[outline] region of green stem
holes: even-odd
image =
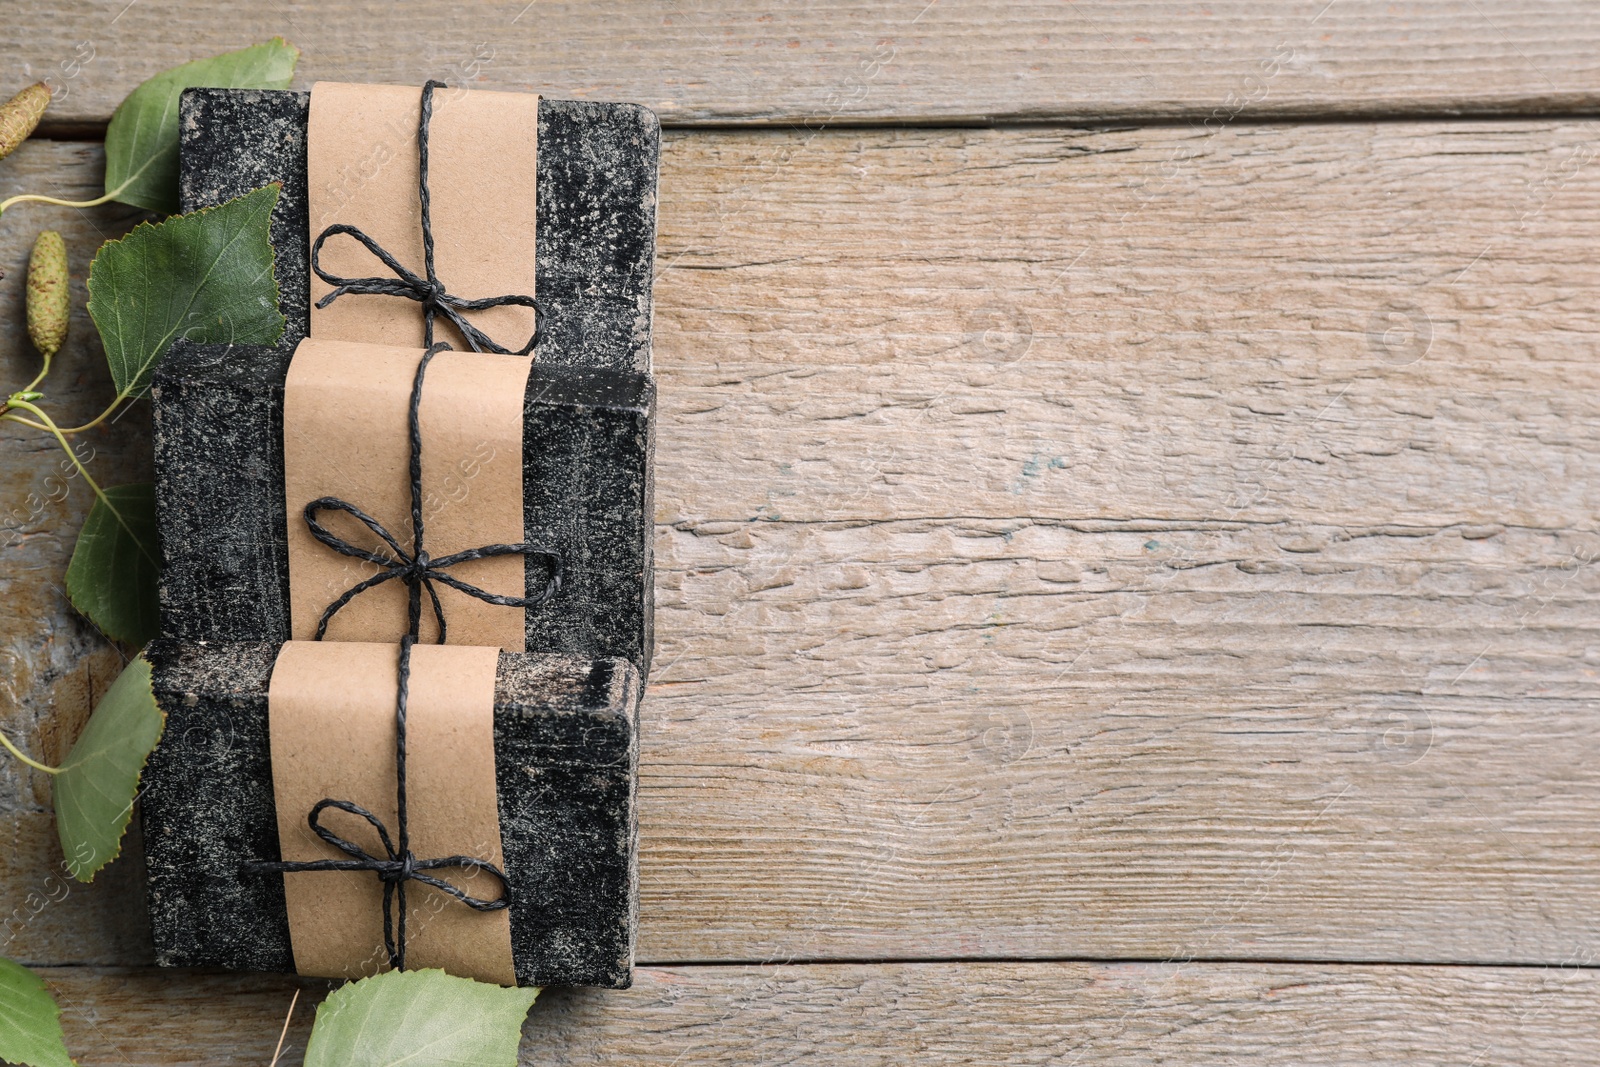
[[[10,412],[7,410],[5,414],[0,414],[0,421],[11,421],[38,430],[49,430],[44,425]],[[9,407],[9,402],[6,402],[6,406]]]
[[[127,397],[119,393],[103,411],[93,419],[79,426],[68,428],[52,427],[16,416],[10,416],[11,420],[35,429],[46,430],[63,435],[75,435],[95,428],[116,413]],[[51,366],[51,357],[47,355],[38,374],[20,393],[33,392],[49,373]],[[13,400],[0,401],[0,413],[9,408],[19,408],[23,405]]]
[[[15,196],[0,202],[0,214],[16,204],[22,202],[36,202],[66,207],[85,208],[98,206],[113,200],[113,194],[108,193],[98,198],[86,201],[76,202],[35,194],[23,194]]]
[[[147,558],[155,565],[155,557],[114,504],[88,472],[86,468],[61,431],[48,414],[31,402],[19,399],[14,395],[6,401],[9,406],[30,412],[40,420],[44,429],[55,437],[85,482]],[[27,421],[8,414],[0,417],[26,423]]]
[[[67,435],[74,435],[95,428],[116,412],[126,397],[119,394],[108,407],[92,420],[79,426],[70,428],[61,428],[60,433]]]
[[[74,435],[94,428],[100,424],[117,411],[124,398],[120,397],[93,420],[78,427],[66,428],[58,428],[61,435]],[[34,429],[49,431],[51,427],[14,414],[7,414],[0,417]],[[7,406],[15,407],[20,405],[6,401]]]
[[[36,376],[21,392],[30,392],[35,390],[48,374],[51,366],[51,357],[48,353],[43,356],[43,363],[40,371]]]
[[[0,731],[0,744],[21,762],[34,769],[52,775],[56,775],[62,772],[63,768],[51,767],[30,758],[16,747],[4,733]]]
[[[47,413],[31,402],[17,399],[13,397],[7,401],[8,406],[30,412],[41,422],[42,428],[51,433],[58,441],[86,483],[101,501],[116,514],[116,510],[101,488],[89,473],[61,431]],[[26,420],[17,419],[20,423]]]

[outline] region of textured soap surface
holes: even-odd
[[[512,904],[510,913],[514,968],[521,985],[573,984],[625,988],[630,982],[637,913],[635,796],[639,675],[627,661],[501,653],[495,687],[495,768],[503,851]],[[150,647],[155,692],[168,717],[165,736],[150,760],[141,804],[152,926],[159,963],[173,965],[288,972],[294,970],[281,876],[243,871],[246,861],[279,858],[267,718],[267,687],[278,646],[272,643],[203,645],[161,640]]]
[[[159,365],[152,388],[158,531],[163,566],[159,586],[162,635],[193,641],[284,641],[290,637],[286,522],[290,521],[283,488],[283,382],[290,354],[265,347],[197,345],[179,341]],[[646,375],[608,370],[530,364],[524,397],[523,484],[526,540],[553,549],[563,562],[560,592],[527,612],[527,650],[627,659],[647,675],[653,642],[653,381]],[[548,573],[539,558],[530,558],[526,571],[528,593],[542,592]]]
[[[638,105],[540,98],[539,109],[535,255],[541,320],[537,360],[548,365],[586,366],[645,372],[650,368],[651,295],[659,156],[659,124],[653,112]],[[280,347],[290,351],[309,331],[309,221],[307,200],[306,127],[310,93],[292,91],[199,88],[185,90],[180,102],[180,202],[185,212],[213,206],[276,180],[283,185],[271,224],[282,310],[288,322]]]

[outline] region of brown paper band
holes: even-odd
[[[328,626],[328,643],[308,643],[326,606],[379,568],[318,544],[302,518],[307,502],[337,496],[374,517],[410,552],[412,541],[407,411],[425,330],[421,305],[403,298],[350,294],[311,314],[311,335],[297,350],[285,383],[284,444],[292,640],[281,650],[268,692],[273,772],[283,861],[338,859],[342,854],[312,834],[305,816],[323,798],[350,800],[395,828],[396,645],[353,643],[397,641],[407,630],[406,587],[397,579],[372,588],[349,603]],[[437,585],[452,644],[413,649],[408,721],[409,823],[413,854],[425,858],[464,854],[501,866],[492,718],[497,650],[525,648],[525,613]],[[461,299],[535,293],[538,99],[535,95],[437,90],[428,135],[434,266],[441,285]],[[487,544],[523,541],[522,426],[527,359],[444,352],[432,362],[420,402],[425,550],[434,558]],[[335,222],[357,227],[414,272],[424,273],[416,137],[422,97],[417,88],[319,83],[313,90],[307,134],[310,239]],[[370,872],[302,872],[284,874],[291,940],[299,973],[346,978],[383,968],[382,882]],[[422,885],[408,892],[407,964],[513,985],[508,913],[473,911]],[[521,555],[464,562],[455,576],[493,594],[520,596],[527,591]],[[321,251],[323,269],[345,277],[382,276],[388,270],[355,240],[336,236]],[[506,305],[472,313],[472,322],[492,337],[523,338],[535,327],[533,309]],[[339,835],[381,855],[377,834],[357,818],[330,811]],[[445,870],[437,875],[477,897],[499,895],[490,877]],[[371,544],[371,534],[354,521],[338,534],[354,544]],[[452,325],[440,320],[437,337],[463,347]],[[332,288],[312,275],[313,303]],[[425,614],[420,637],[430,641],[437,628]]]
[[[284,460],[292,638],[311,640],[322,612],[352,585],[379,572],[378,566],[340,554],[315,540],[302,517],[306,504],[327,495],[346,500],[375,518],[409,551],[412,543],[407,415],[413,379],[422,354],[419,350],[306,338],[297,348],[286,377],[284,403]],[[527,358],[466,352],[441,352],[431,363],[420,403],[425,550],[434,558],[487,544],[524,541],[522,437],[524,396],[530,364]],[[526,646],[526,609],[489,604],[436,582],[452,645],[485,645],[521,652]],[[394,579],[360,594],[333,618],[325,638],[332,641],[398,641],[407,630],[407,589]],[[451,569],[454,576],[499,596],[522,596],[527,591],[523,556],[502,556],[463,563]],[[377,539],[352,517],[332,514],[322,520],[352,544],[380,548]],[[437,629],[430,613],[424,613],[420,640],[435,641]]]
[[[396,833],[395,724],[398,648],[391,644],[288,642],[280,650],[269,685],[269,732],[281,854],[285,862],[349,858],[312,834],[306,815],[323,798],[348,800],[367,808]],[[466,854],[503,867],[494,761],[493,709],[498,650],[493,648],[419,645],[413,648],[407,723],[409,828],[412,853],[423,859]],[[381,881],[372,872],[320,872],[283,874],[291,944],[298,973],[351,979],[385,970]],[[407,888],[407,966],[440,967],[453,974],[506,985],[515,985],[508,910],[478,912],[414,881]],[[323,824],[376,857],[385,854],[376,832],[356,816],[329,810]],[[428,872],[478,897],[492,899],[501,893],[494,877],[446,869]]]
[[[429,181],[437,276],[450,293],[467,299],[512,294],[535,296],[538,95],[451,88],[436,91],[429,131]],[[417,87],[318,82],[313,86],[307,130],[309,235],[312,243],[327,226],[340,223],[358,227],[415,273],[424,273],[418,182],[417,130],[422,96]],[[410,300],[390,296],[348,295],[310,313],[312,336],[415,347],[424,345],[422,306]],[[534,331],[534,310],[510,305],[470,313],[472,323],[513,350]],[[343,236],[328,241],[320,261],[331,274],[346,277],[387,276],[388,270],[354,240]],[[465,348],[453,325],[437,322],[438,338]],[[313,273],[310,294],[313,305],[333,289]]]

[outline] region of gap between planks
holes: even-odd
[[[1372,0],[1225,0],[1201,6],[1176,0],[895,0],[828,0],[759,10],[734,0],[657,4],[542,1],[538,6],[482,0],[391,8],[375,23],[366,5],[296,1],[242,7],[224,0],[174,0],[163,4],[80,0],[65,11],[52,0],[15,0],[0,30],[0,51],[24,77],[49,78],[60,93],[53,120],[68,123],[104,121],[135,84],[169,66],[284,33],[303,49],[297,84],[323,79],[418,84],[429,76],[478,85],[647,104],[673,125],[790,125],[807,122],[933,123],[1041,120],[1108,122],[1162,118],[1225,123],[1246,115],[1304,116],[1398,114],[1427,117],[1588,112],[1600,104],[1600,16],[1591,5],[1546,0],[1383,3]]]

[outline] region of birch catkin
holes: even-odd
[[[44,231],[37,238],[30,257],[27,276],[26,313],[28,333],[38,351],[47,358],[53,357],[63,344],[67,334],[70,308],[67,255],[64,240],[57,231]]]
[[[37,82],[20,91],[0,107],[0,160],[8,155],[20,145],[36,128],[51,98],[51,91],[45,83]]]

